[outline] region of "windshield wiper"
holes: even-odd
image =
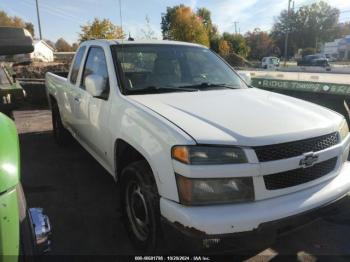
[[[148,86],[148,87],[140,89],[129,89],[126,91],[130,94],[142,94],[153,93],[172,92],[178,92],[176,91],[185,92],[195,92],[199,90],[189,86],[177,87],[165,86],[167,87]]]
[[[239,87],[226,84],[222,83],[215,83],[203,82],[203,83],[191,85],[181,86],[181,88],[185,88],[183,87],[190,88],[194,88],[198,90],[208,89],[213,88],[220,88],[235,89],[239,89]]]

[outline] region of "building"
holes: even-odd
[[[34,52],[33,52],[29,54],[24,54],[16,55],[13,57],[14,61],[19,62],[35,61],[42,62],[53,62],[54,60],[54,55],[55,49],[42,40],[34,40],[33,42],[34,48]]]
[[[328,42],[324,44],[323,48],[323,52],[322,53],[328,57],[338,58],[339,54],[338,51],[339,42],[343,39],[336,39],[336,40],[332,42]]]
[[[339,42],[338,50],[339,54],[339,57],[343,60],[350,60],[350,35],[348,35]]]
[[[327,57],[329,58],[333,58],[339,60],[350,60],[350,35],[340,39],[336,39],[335,41],[325,43],[322,49],[322,53]]]

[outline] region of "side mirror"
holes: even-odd
[[[239,72],[239,74],[246,83],[246,84],[251,85],[252,81],[250,74],[250,73],[243,72]]]
[[[85,83],[86,91],[90,93],[93,97],[100,97],[105,90],[106,85],[106,81],[102,76],[95,74],[91,74],[93,75],[88,75],[85,79]]]

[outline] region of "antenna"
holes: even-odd
[[[128,41],[134,41],[134,39],[135,38],[131,37],[131,35],[129,31],[129,36]]]

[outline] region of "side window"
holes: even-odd
[[[76,84],[77,79],[79,71],[80,66],[85,52],[86,47],[84,46],[80,48],[77,53],[72,67],[71,70],[70,81],[72,84]]]
[[[87,76],[94,74],[98,75],[103,77],[105,85],[105,90],[102,96],[102,97],[107,98],[108,98],[109,92],[109,82],[108,69],[105,56],[104,51],[102,48],[98,47],[90,47],[89,52],[86,60],[84,69],[82,77],[81,88],[85,90],[85,80]]]

